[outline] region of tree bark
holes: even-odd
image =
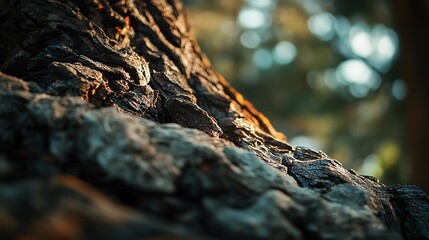
[[[214,71],[194,40],[182,4],[175,0],[120,1],[94,0],[67,1],[43,0],[22,1],[2,0],[0,6],[0,71],[0,235],[9,238],[31,237],[45,239],[140,239],[146,237],[182,238],[271,239],[422,239],[429,238],[429,197],[415,186],[386,186],[374,179],[343,168],[339,162],[316,150],[290,146],[283,135],[275,131],[270,122]]]

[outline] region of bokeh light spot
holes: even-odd
[[[364,161],[361,168],[360,174],[365,175],[377,177],[379,177],[383,174],[383,170],[381,166],[381,161],[379,157],[375,154],[371,154],[367,156]]]
[[[253,63],[259,68],[263,69],[267,69],[271,67],[273,63],[273,61],[272,56],[270,51],[266,49],[259,49],[255,51],[253,57]]]
[[[245,7],[240,10],[238,18],[238,22],[241,27],[248,29],[256,29],[261,28],[267,25],[269,25],[271,19],[269,14],[268,13],[257,8],[249,7]]]
[[[334,27],[335,31],[338,36],[346,36],[348,33],[350,29],[350,23],[348,19],[342,16],[337,16],[336,19]]]
[[[394,166],[397,162],[401,153],[399,147],[396,142],[390,141],[388,141],[384,143],[379,147],[379,154],[381,161],[382,164],[384,168],[390,168]]]
[[[273,51],[273,56],[274,60],[280,64],[288,64],[292,62],[295,58],[297,54],[297,50],[295,46],[291,43],[286,41],[283,41],[278,43],[275,47]]]
[[[392,94],[394,98],[398,100],[402,100],[405,98],[407,91],[405,83],[402,80],[398,79],[394,81],[392,85]]]
[[[387,59],[389,59],[393,57],[395,53],[396,49],[396,47],[391,37],[387,35],[384,35],[378,40],[377,45],[377,50],[380,55]]]
[[[334,26],[336,21],[335,17],[332,14],[324,12],[311,16],[309,19],[307,24],[310,31],[320,39],[326,41],[331,40],[334,36],[335,31],[334,30]]]
[[[366,58],[370,56],[373,52],[374,47],[373,46],[373,42],[372,37],[369,32],[362,30],[358,30],[356,31],[352,31],[350,39],[351,47],[353,52],[357,55],[361,57]]]
[[[308,147],[314,149],[321,149],[322,147],[320,142],[316,139],[308,136],[303,135],[299,135],[295,137],[294,136],[291,140],[290,138],[290,144],[294,146],[301,146]]]
[[[310,71],[307,75],[307,82],[310,87],[317,90],[322,89],[324,84],[323,81],[323,77],[321,73],[319,72],[314,71]]]
[[[246,3],[254,7],[261,8],[271,8],[275,3],[275,1],[273,0],[246,0]]]
[[[372,87],[378,86],[379,80],[377,75],[367,64],[360,60],[354,59],[350,59],[352,60],[347,60],[340,64],[338,68],[339,71],[344,80],[351,83],[355,83],[363,85],[367,85]]]
[[[256,32],[250,31],[245,31],[247,32],[243,32],[240,37],[240,41],[243,46],[247,48],[254,48],[258,47],[261,41],[261,37]]]
[[[367,96],[370,91],[378,88],[381,84],[381,80],[379,74],[369,67],[366,63],[361,60],[356,59],[353,59],[342,62],[337,68],[336,73],[337,80],[341,83],[349,85],[349,90],[352,95],[358,98],[362,98]]]

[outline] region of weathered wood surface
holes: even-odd
[[[161,236],[166,238],[291,239],[429,239],[429,197],[415,186],[386,186],[376,180],[343,168],[340,163],[321,152],[287,144],[283,135],[275,131],[267,119],[259,113],[217,73],[212,68],[193,38],[181,3],[175,0],[119,1],[96,1],[1,0],[0,5],[0,109],[0,234],[3,238],[72,239],[136,239]]]

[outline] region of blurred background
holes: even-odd
[[[428,22],[428,3],[424,1],[342,0],[203,0],[184,0],[194,32],[201,47],[217,70],[239,91],[272,121],[276,129],[284,133],[291,144],[319,149],[361,174],[375,176],[388,184],[399,183],[404,184],[413,183],[428,191],[428,164],[426,150],[428,142],[428,88],[425,83],[429,61],[429,53],[426,46],[429,40],[426,28]]]

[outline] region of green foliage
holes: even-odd
[[[272,121],[276,128],[286,134],[293,145],[305,145],[323,150],[333,157],[341,161],[346,167],[355,169],[360,173],[382,178],[386,183],[407,181],[406,170],[406,151],[404,113],[405,84],[398,77],[399,40],[392,26],[392,17],[389,10],[389,3],[380,1],[323,1],[305,0],[299,1],[287,0],[205,1],[187,0],[187,6],[196,36],[202,48],[218,71],[222,74],[260,110]]]

